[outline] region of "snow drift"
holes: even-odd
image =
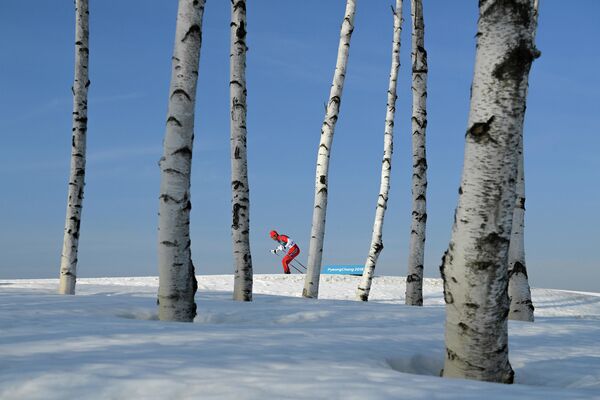
[[[506,385],[439,378],[444,349],[444,309],[441,280],[424,279],[424,307],[404,306],[404,277],[378,277],[374,280],[369,303],[353,301],[360,276],[322,276],[319,301],[301,298],[304,277],[297,275],[256,275],[254,285],[254,302],[232,302],[233,275],[199,276],[198,315],[192,324],[157,321],[156,298],[158,279],[154,277],[79,279],[76,296],[56,296],[58,280],[0,280],[0,399],[114,399],[129,398],[162,399],[208,398],[223,399],[482,399],[600,399],[600,347],[596,344],[600,333],[600,296],[596,294],[543,289],[533,289],[536,323],[509,322],[510,361],[515,371],[516,384]]]

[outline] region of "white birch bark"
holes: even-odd
[[[507,290],[508,282],[508,252],[515,199],[515,185],[518,159],[517,152],[522,131],[529,70],[533,59],[540,54],[535,48],[531,32],[533,0],[480,0],[477,47],[462,179],[451,239],[440,268],[444,283],[444,293],[446,305],[446,354],[443,376],[509,383],[513,381],[514,374],[508,359],[507,317],[509,309]]]
[[[191,208],[190,193],[190,182],[194,129],[194,113],[201,38],[202,20],[205,2],[201,0],[179,0],[169,98],[163,154],[159,163],[161,174],[161,180],[159,202],[159,235],[158,251],[159,289],[158,293],[159,319],[164,320],[188,322],[193,321],[196,314],[196,306],[194,298],[197,287],[194,268],[191,257],[191,244],[189,230],[189,217]]]
[[[368,301],[371,286],[377,261],[380,253],[383,249],[382,232],[390,185],[390,179],[393,149],[393,140],[394,120],[396,105],[397,79],[400,66],[400,53],[402,21],[402,0],[396,0],[396,6],[393,15],[393,31],[392,54],[391,66],[389,84],[387,95],[387,107],[384,132],[384,148],[381,173],[379,194],[377,199],[377,203],[370,248],[365,264],[361,281],[357,289],[356,295],[358,300]]]
[[[412,161],[413,165],[412,184],[412,201],[411,228],[405,301],[407,305],[422,306],[423,302],[422,288],[423,284],[424,254],[426,235],[426,223],[427,219],[426,204],[427,172],[426,149],[426,137],[427,115],[426,108],[428,67],[427,62],[427,54],[424,42],[424,25],[422,5],[422,0],[411,0],[412,32]]]
[[[240,301],[252,301],[252,293],[253,275],[249,236],[250,225],[249,218],[249,189],[247,172],[246,119],[247,106],[246,97],[246,80],[245,76],[246,62],[246,0],[232,0],[232,7],[230,71],[231,127],[231,174],[232,196],[232,237],[235,268],[234,275],[234,286],[233,299]]]
[[[88,46],[89,30],[88,0],[75,0],[76,15],[75,64],[74,83],[72,89],[74,98],[72,120],[72,141],[70,171],[68,190],[68,197],[60,271],[59,294],[75,294],[81,216],[85,181],[87,114],[87,95],[90,82],[88,78],[88,70],[89,50]]]
[[[522,140],[521,139],[518,157],[518,170],[516,188],[516,204],[514,208],[511,236],[508,254],[508,275],[509,279],[508,290],[508,294],[510,302],[509,319],[534,322],[534,307],[532,303],[527,271],[525,264],[524,233],[525,193],[524,180]]]
[[[524,156],[523,141],[522,137],[519,143],[519,151],[518,170],[516,188],[516,202],[513,217],[513,221],[509,251],[508,271],[509,277],[508,293],[510,302],[509,319],[534,322],[534,307],[531,298],[531,292],[529,284],[525,258],[524,235],[525,195],[524,166]],[[538,16],[538,0],[534,0],[534,21],[532,29],[533,34],[533,38],[535,38]]]
[[[319,285],[326,217],[329,161],[335,126],[338,117],[346,71],[351,36],[354,28],[353,24],[356,4],[356,0],[347,0],[344,19],[342,24],[335,71],[328,101],[326,107],[326,113],[321,131],[321,136],[317,158],[314,205],[308,259],[307,270],[303,292],[303,296],[307,298],[317,298]]]

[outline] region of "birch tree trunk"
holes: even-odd
[[[510,302],[509,319],[534,322],[534,307],[531,298],[531,292],[529,284],[525,258],[524,235],[525,193],[524,168],[524,156],[523,141],[522,137],[519,143],[519,149],[518,170],[516,188],[516,202],[513,217],[513,221],[509,251],[508,271],[509,277],[508,293]],[[534,39],[536,34],[538,15],[538,0],[534,0],[534,21],[532,29],[532,34]]]
[[[231,173],[232,195],[232,231],[233,251],[235,266],[233,299],[241,301],[252,301],[252,293],[253,275],[249,236],[250,225],[249,218],[249,189],[247,172],[246,119],[246,81],[245,77],[246,59],[246,0],[233,0],[232,5],[230,72],[231,124]]]
[[[380,188],[377,203],[370,248],[366,261],[361,281],[357,289],[356,295],[358,300],[368,301],[370,290],[376,264],[380,253],[383,249],[382,232],[390,185],[390,181],[393,147],[393,135],[396,99],[397,83],[398,71],[400,67],[400,52],[402,21],[402,0],[396,0],[396,6],[393,15],[393,31],[392,54],[391,66],[389,84],[387,95],[387,107],[384,134],[384,148],[381,173]]]
[[[411,0],[412,32],[412,157],[413,163],[412,186],[412,216],[405,301],[407,305],[422,306],[423,302],[422,288],[423,284],[424,254],[427,215],[426,210],[427,169],[426,152],[426,137],[427,115],[426,108],[428,67],[427,62],[427,54],[424,43],[424,24],[421,0]]]
[[[532,62],[539,54],[534,45],[531,32],[533,0],[481,0],[479,4],[479,15],[476,58],[473,82],[462,179],[451,239],[440,268],[444,283],[444,293],[446,305],[446,354],[443,376],[497,382],[512,383],[514,375],[508,357],[507,316],[509,311],[508,290],[508,253],[515,200],[515,182],[517,177],[518,147],[522,132],[527,90],[528,75]]]
[[[342,24],[335,71],[328,101],[326,108],[326,113],[321,131],[321,136],[317,158],[314,205],[308,259],[307,270],[303,292],[303,297],[310,298],[317,298],[319,285],[326,217],[329,161],[335,126],[338,117],[346,71],[351,36],[354,28],[353,24],[356,4],[356,0],[347,0],[345,14]]]
[[[510,302],[509,319],[534,322],[534,307],[532,303],[527,271],[525,264],[524,234],[525,192],[524,182],[523,155],[522,141],[521,139],[519,144],[518,165],[518,170],[516,188],[516,204],[514,208],[511,236],[508,253],[508,275],[509,279],[508,290],[508,294]]]
[[[194,268],[191,258],[191,244],[189,230],[189,217],[191,208],[190,193],[190,182],[194,129],[194,113],[201,38],[202,20],[205,2],[201,0],[180,0],[178,8],[169,100],[163,154],[159,163],[161,174],[161,181],[159,201],[159,232],[158,255],[159,283],[158,300],[160,320],[192,322],[196,314],[196,306],[194,298],[197,287]]]
[[[85,180],[86,148],[87,118],[87,95],[90,82],[88,78],[88,70],[89,50],[88,46],[89,30],[89,21],[88,0],[75,0],[76,17],[75,64],[74,83],[72,89],[74,98],[72,120],[72,141],[70,171],[68,190],[68,198],[63,243],[61,257],[59,294],[75,294],[78,254],[78,243],[80,235],[80,226]]]

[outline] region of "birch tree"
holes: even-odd
[[[72,140],[70,170],[66,216],[60,270],[59,294],[75,294],[81,217],[85,179],[88,88],[90,84],[88,77],[89,44],[89,19],[88,0],[75,0],[76,19],[75,40],[75,62],[74,83],[72,88],[73,96],[72,131]]]
[[[515,182],[517,177],[518,147],[522,131],[527,89],[528,75],[532,62],[539,54],[533,43],[531,26],[533,22],[532,0],[481,0],[479,4],[479,15],[476,57],[461,184],[451,239],[440,268],[444,282],[444,294],[446,305],[446,320],[445,327],[446,353],[443,376],[497,382],[512,383],[514,375],[508,357],[507,316],[509,311],[508,290],[508,253],[515,200]]]
[[[510,302],[509,319],[534,322],[534,307],[531,298],[531,292],[529,284],[525,258],[524,235],[525,193],[524,166],[524,156],[523,141],[522,137],[519,143],[518,160],[518,169],[516,187],[516,202],[513,215],[513,220],[509,250],[508,272],[509,276],[508,294]],[[534,0],[534,20],[532,28],[532,34],[534,39],[536,34],[538,15],[538,0]]]
[[[522,138],[519,143],[518,162],[518,170],[516,186],[516,203],[514,207],[511,235],[508,253],[508,275],[509,279],[508,290],[508,294],[510,302],[509,315],[509,319],[534,322],[534,307],[531,300],[531,295],[525,263],[524,232],[525,194],[524,179]]]
[[[247,171],[246,121],[246,81],[245,77],[246,59],[246,0],[232,0],[232,8],[230,68],[231,133],[231,174],[232,196],[232,231],[233,251],[235,266],[233,299],[243,301],[252,301],[252,293],[253,273],[249,237],[249,189]]]
[[[326,114],[322,125],[320,141],[318,149],[315,188],[314,205],[308,259],[307,270],[303,292],[303,297],[310,298],[317,298],[319,285],[326,217],[328,182],[328,172],[330,152],[334,134],[335,125],[338,117],[346,71],[351,36],[354,28],[354,20],[356,0],[347,0],[344,18],[342,24],[335,71],[328,101],[326,105]]]
[[[189,219],[191,207],[190,194],[190,182],[194,129],[194,112],[201,40],[202,20],[205,2],[201,0],[179,0],[172,68],[165,136],[163,146],[163,155],[159,163],[161,178],[159,202],[158,259],[159,279],[158,303],[160,320],[166,320],[188,322],[193,321],[196,314],[196,306],[194,298],[197,287],[194,267],[191,257],[191,245],[189,229]]]
[[[357,289],[356,295],[358,300],[368,301],[372,281],[376,264],[380,253],[383,249],[382,232],[390,185],[390,178],[392,161],[394,121],[397,95],[396,96],[398,71],[400,67],[400,52],[402,21],[402,0],[396,0],[396,5],[393,15],[393,30],[392,53],[390,76],[387,97],[386,115],[384,133],[384,148],[382,164],[379,194],[377,200],[376,210],[370,248],[365,264],[361,281]]]
[[[427,55],[424,42],[424,20],[421,0],[411,0],[412,38],[412,160],[413,167],[412,182],[412,214],[405,302],[409,305],[422,306],[423,302],[422,288],[423,284],[424,254],[427,216],[426,207],[427,171],[426,150],[426,137],[427,115],[426,108],[428,67],[427,62]]]

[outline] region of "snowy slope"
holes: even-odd
[[[194,324],[157,322],[155,301],[158,283],[155,277],[82,279],[77,282],[78,296],[56,296],[57,280],[0,280],[0,399],[343,399],[600,399],[600,296],[595,294],[539,289],[533,289],[536,323],[510,322],[510,357],[516,376],[516,385],[504,385],[438,378],[444,351],[443,334],[444,312],[441,281],[427,278],[424,286],[425,306],[421,308],[404,306],[404,279],[400,277],[377,277],[373,284],[370,303],[353,301],[358,277],[322,276],[319,301],[300,298],[303,282],[300,275],[255,275],[255,301],[250,303],[231,302],[232,275],[218,276],[200,276],[197,298],[199,314]]]

